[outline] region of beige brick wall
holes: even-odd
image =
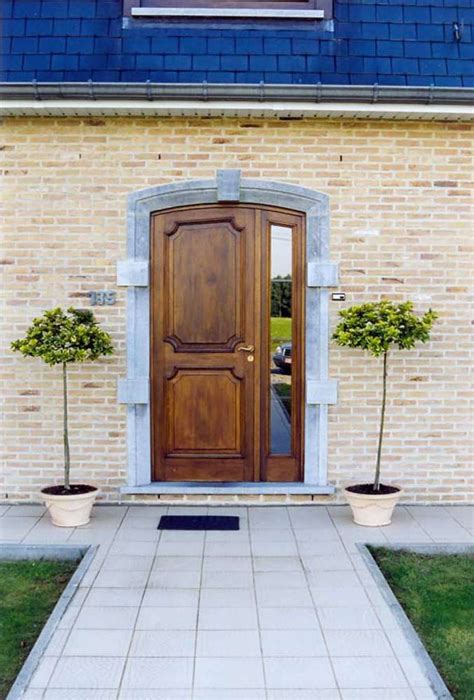
[[[41,486],[60,478],[62,455],[60,372],[36,361],[23,359],[9,352],[9,341],[22,334],[33,316],[55,305],[88,305],[87,290],[115,289],[115,262],[125,256],[125,196],[131,191],[180,179],[213,177],[216,168],[242,168],[243,176],[276,179],[321,190],[330,196],[332,258],[341,264],[342,289],[347,293],[347,305],[387,296],[396,300],[413,299],[420,311],[431,306],[441,313],[431,343],[409,353],[395,352],[391,357],[384,479],[404,485],[408,502],[472,501],[472,373],[469,352],[472,330],[472,185],[472,134],[469,125],[452,123],[360,121],[139,118],[14,118],[3,121],[1,144],[3,184],[1,199],[2,274],[1,393],[3,401],[2,436],[3,481],[0,498],[35,499]],[[71,369],[71,444],[75,479],[100,484],[106,498],[117,501],[126,472],[125,408],[116,403],[116,378],[125,374],[125,290],[118,289],[118,305],[97,309],[97,316],[116,341],[116,357]],[[330,411],[330,479],[338,485],[370,478],[374,458],[380,394],[380,362],[358,352],[332,348],[331,373],[340,380],[340,403]],[[342,305],[331,302],[332,324]]]

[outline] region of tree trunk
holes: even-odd
[[[384,427],[386,400],[387,369],[388,351],[384,352],[383,367],[383,388],[382,399],[381,414],[378,444],[376,467],[373,487],[375,491],[380,491],[380,471],[382,447]]]
[[[66,363],[63,363],[63,431],[64,453],[64,485],[66,489],[70,490],[70,451],[69,446],[68,423],[68,400],[67,391],[68,393],[67,384],[67,370]]]

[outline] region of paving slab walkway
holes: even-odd
[[[97,506],[89,526],[75,529],[53,528],[41,506],[0,506],[0,541],[45,544],[58,543],[99,544],[97,555],[51,641],[24,696],[25,700],[275,700],[429,700],[435,696],[423,671],[357,549],[356,543],[473,543],[474,507],[398,507],[391,527],[376,529],[361,528],[352,523],[348,507],[336,506],[195,507],[187,506]],[[161,514],[207,514],[240,515],[241,530],[234,532],[157,531]]]

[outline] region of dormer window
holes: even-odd
[[[124,12],[125,16],[143,20],[158,18],[204,18],[215,19],[219,18],[228,19],[278,19],[319,20],[332,18],[332,0],[202,0],[124,0]]]

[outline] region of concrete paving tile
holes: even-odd
[[[307,630],[298,629],[296,630],[261,630],[261,640],[263,656],[268,657],[312,657],[327,656],[328,654],[322,633],[319,629]]]
[[[412,689],[414,696],[417,700],[438,700],[438,695],[430,688],[422,687],[424,688],[418,688],[414,687]]]
[[[102,689],[100,690],[88,688],[86,692],[84,689],[47,688],[44,695],[44,700],[87,700],[100,700],[116,700],[118,696],[118,691],[109,689],[110,690]],[[22,700],[24,700],[24,696],[22,696]]]
[[[249,541],[249,533],[246,527],[237,531],[214,531],[210,530],[206,532],[206,536],[205,538],[207,542],[232,542]]]
[[[252,561],[251,557],[236,557],[204,556],[202,561],[203,569],[203,574],[207,574],[211,572],[235,572],[252,573]]]
[[[453,518],[460,524],[464,527],[470,530],[474,529],[474,506],[449,506],[445,508]]]
[[[404,688],[408,687],[407,681],[399,664],[395,658],[385,657],[332,657],[332,662],[337,681],[340,688],[357,689],[369,689]]]
[[[303,689],[275,689],[273,690],[267,690],[267,700],[340,700],[341,697],[338,689],[319,689],[315,690]]]
[[[288,511],[286,507],[254,507],[249,510],[249,526],[251,529],[278,528],[287,528],[291,527]]]
[[[263,556],[256,556],[253,560],[255,572],[266,572],[297,571],[302,571],[303,569],[300,559],[296,556],[281,557]]]
[[[236,689],[247,688],[264,688],[265,684],[263,670],[262,660],[259,658],[243,657],[245,658],[230,658],[226,657],[214,658],[207,658],[197,657],[195,664],[195,673],[194,684],[196,689],[209,688],[215,689],[222,688]]]
[[[260,657],[261,653],[259,633],[255,630],[240,630],[212,631],[200,630],[197,637],[196,656],[199,657]]]
[[[30,688],[32,689],[28,689],[22,694],[21,699],[24,700],[42,700],[44,693],[44,689],[36,689]]]
[[[231,542],[206,542],[204,553],[206,557],[210,557],[214,556],[221,557],[246,557],[250,556],[250,543],[247,541]]]
[[[250,539],[252,543],[274,542],[295,542],[294,532],[289,528],[283,529],[269,528],[267,529],[254,529],[250,531]]]
[[[7,506],[0,506],[0,509],[4,509],[4,516],[10,519],[13,518],[20,518],[22,517],[39,519],[45,514],[46,510],[45,506],[41,505],[18,504],[10,508]]]
[[[202,557],[198,556],[159,556],[154,559],[152,570],[157,571],[169,572],[174,571],[180,572],[183,571],[200,571],[202,566]]]
[[[367,656],[371,657],[386,656],[393,656],[393,651],[384,633],[378,630],[362,630],[325,630],[325,637],[330,656],[354,657]]]
[[[44,656],[52,656],[59,657],[61,654],[69,633],[68,629],[58,629],[54,633],[49,642],[45,651],[44,652]]]
[[[336,528],[332,525],[327,527],[317,528],[295,529],[294,532],[295,538],[298,543],[307,542],[315,542],[319,541],[324,543],[333,542],[340,544],[341,542],[340,536]]]
[[[6,505],[0,505],[0,517],[2,517],[8,512],[11,507],[12,506]]]
[[[146,607],[192,607],[197,608],[199,596],[199,589],[179,589],[147,588],[143,597],[143,601],[142,605]]]
[[[149,588],[184,589],[199,588],[201,579],[201,575],[200,571],[162,571],[155,569],[150,576],[147,584]]]
[[[221,607],[225,608],[246,607],[251,607],[255,605],[255,594],[253,588],[234,588],[230,589],[213,588],[204,588],[201,590],[200,603],[200,608],[212,607],[215,608]]]
[[[151,555],[147,556],[137,556],[109,555],[104,560],[102,566],[102,571],[150,571],[153,562],[153,558]]]
[[[188,542],[203,543],[206,535],[205,531],[193,530],[159,530],[155,531],[160,535],[160,541],[164,543],[175,543]]]
[[[142,589],[144,588],[148,578],[148,571],[139,570],[137,571],[130,570],[124,571],[110,571],[104,570],[99,572],[93,583],[93,588],[100,588],[115,589],[119,588],[130,589],[138,588]]]
[[[354,569],[353,563],[347,554],[336,554],[334,555],[302,555],[303,564],[305,569],[309,572],[316,574],[320,572],[351,571]]]
[[[166,515],[170,509],[170,507],[166,505],[155,505],[151,504],[147,505],[138,505],[132,504],[128,506],[128,510],[125,517],[128,518],[154,518],[158,521],[161,515]]]
[[[98,689],[113,689],[118,688],[125,663],[125,658],[102,657],[84,657],[63,657],[59,659],[50,681],[49,687],[64,689],[85,689],[89,690]]]
[[[30,689],[46,688],[49,682],[58,660],[58,656],[43,656],[34,672],[29,684]]]
[[[19,540],[27,535],[34,526],[37,521],[37,519],[29,517],[18,517],[8,514],[4,517],[0,519],[0,540],[12,541]]]
[[[253,541],[251,547],[253,556],[258,557],[272,556],[273,557],[289,557],[298,556],[298,550],[295,542],[291,541],[284,542],[280,541]]]
[[[62,653],[63,656],[70,656],[77,657],[82,656],[89,657],[93,656],[104,657],[119,657],[127,655],[132,635],[132,630],[116,629],[78,629],[74,628],[71,632]]]
[[[285,608],[289,606],[294,607],[311,607],[313,603],[308,589],[302,588],[259,588],[257,591],[257,602],[260,607],[280,607]]]
[[[159,542],[161,533],[152,525],[148,528],[135,528],[131,529],[126,527],[118,529],[116,536],[116,542],[127,542],[131,541],[150,542]]]
[[[314,602],[317,607],[368,607],[370,602],[363,586],[343,588],[335,588],[312,586],[310,588],[312,597]]]
[[[119,694],[118,699],[121,700],[191,700],[192,693],[190,689],[181,689],[169,688],[167,689],[162,689],[138,690],[122,689]]]
[[[318,609],[319,618],[323,630],[361,630],[380,629],[380,623],[373,609],[360,607],[359,608],[347,607],[324,607]]]
[[[85,606],[104,607],[128,606],[135,607],[140,605],[143,595],[143,591],[137,588],[133,589],[117,588],[119,589],[109,588],[96,588],[91,590],[84,603]]]
[[[341,542],[332,540],[331,541],[308,539],[310,540],[302,540],[298,539],[298,532],[296,539],[298,545],[298,549],[303,560],[313,557],[334,557],[339,556],[343,557],[347,555],[346,551]]]
[[[340,589],[361,586],[360,580],[356,572],[352,570],[343,570],[341,571],[316,571],[308,572],[308,580],[311,586],[336,588]]]
[[[76,606],[70,605],[65,611],[60,620],[58,626],[59,629],[70,629],[74,623],[78,615],[81,606]]]
[[[109,554],[121,555],[152,556],[155,554],[156,548],[157,546],[155,542],[140,542],[136,541],[132,542],[118,541],[114,541],[110,547]]]
[[[193,694],[193,700],[266,700],[266,694],[264,689],[227,689],[221,688],[219,689],[207,689],[195,690]]]
[[[170,542],[160,541],[156,553],[156,557],[167,556],[184,556],[188,557],[196,556],[201,557],[203,553],[204,541],[190,541]]]
[[[128,658],[122,684],[122,689],[144,689],[191,688],[193,671],[193,659],[179,658]]]
[[[430,684],[422,666],[416,657],[411,655],[409,656],[401,656],[398,660],[408,681],[411,686],[420,688],[424,687],[429,688]]]
[[[137,618],[139,608],[130,606],[116,606],[104,607],[84,606],[80,611],[74,625],[75,629],[100,629],[104,630],[111,629],[133,629]]]
[[[136,627],[137,630],[195,630],[197,626],[197,606],[193,607],[142,607],[139,612]]]
[[[312,658],[264,658],[265,673],[268,689],[313,689],[322,688],[327,689],[336,688],[336,683],[329,659],[321,657],[316,657]]]
[[[76,529],[71,535],[68,542],[72,544],[103,544],[109,546],[112,542],[114,538],[114,531],[101,529],[96,530]]]
[[[307,630],[305,629],[320,630],[320,625],[314,608],[310,607],[299,607],[301,608],[289,607],[284,608],[278,607],[259,607],[258,611],[260,627],[263,630]]]
[[[383,688],[371,689],[366,688],[362,689],[341,689],[342,700],[414,700],[415,696],[409,688]]]
[[[202,582],[203,589],[208,588],[212,589],[221,588],[227,589],[236,588],[251,588],[253,585],[253,576],[251,571],[208,571],[203,573]]]
[[[199,609],[198,626],[198,630],[250,630],[258,628],[257,614],[255,607],[233,608],[220,607],[218,608],[203,608]]]
[[[132,657],[190,657],[194,656],[195,650],[195,631],[164,630],[160,631],[152,630],[139,630],[134,633],[129,654]]]
[[[257,589],[274,588],[307,588],[308,584],[305,576],[302,571],[286,571],[282,572],[276,571],[270,572],[255,572],[255,582]]]

